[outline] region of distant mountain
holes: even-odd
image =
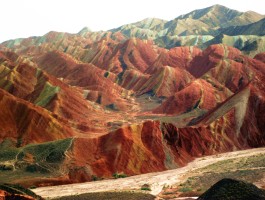
[[[242,12],[236,11],[220,5],[215,5],[210,7],[193,11],[169,21],[153,18],[148,18],[138,22],[124,25],[115,29],[109,30],[113,33],[122,33],[126,38],[137,37],[135,38],[154,40],[156,44],[162,47],[171,48],[178,46],[197,46],[201,48],[205,48],[209,45],[222,42],[222,35],[231,35],[236,36],[241,35],[243,43],[239,40],[232,39],[234,40],[234,42],[224,43],[236,47],[240,46],[240,49],[248,54],[253,55],[256,53],[262,52],[263,48],[263,42],[261,42],[259,37],[246,37],[243,35],[258,35],[256,36],[264,35],[265,31],[264,20],[264,15],[262,15],[252,11]]]
[[[260,14],[251,11],[245,12],[241,12],[234,10],[228,8],[220,5],[215,5],[210,7],[193,11],[187,14],[178,17],[168,22],[160,19],[147,19],[132,24],[128,24],[112,30],[110,31],[115,32],[120,31],[125,35],[129,37],[138,37],[142,39],[152,38],[150,39],[166,36],[181,35],[179,36],[196,35],[215,35],[219,33],[218,29],[227,27],[235,25],[245,25],[253,23],[260,20],[265,17]]]
[[[226,45],[235,47],[240,50],[244,53],[252,57],[253,57],[258,53],[264,52],[265,50],[265,36],[249,35],[238,35],[232,36],[221,34],[212,39],[207,41],[204,43],[202,43],[200,47],[202,48],[206,48],[211,45],[216,44],[224,44]]]
[[[260,14],[256,13],[252,11],[245,12],[241,12],[227,8],[227,7],[219,5],[215,5],[210,7],[193,11],[187,14],[179,16],[174,20],[184,20],[189,18],[192,19],[197,20],[205,24],[210,28],[224,27],[228,27],[234,24],[235,23],[238,25],[244,25],[252,23],[257,21],[263,18],[264,16]]]
[[[253,23],[246,25],[238,26],[232,26],[218,30],[224,34],[225,34],[233,36],[238,35],[265,35],[265,18],[262,19],[254,23]]]
[[[135,23],[129,24],[124,25],[115,29],[110,30],[110,31],[115,32],[120,32],[124,34],[125,36],[130,37],[137,37],[143,39],[151,39],[155,38],[159,35],[163,35],[164,33],[165,25],[167,21],[165,20],[154,18],[147,18],[143,20]]]
[[[263,38],[257,37],[265,34],[265,30],[264,26],[265,20],[264,15],[259,14],[252,11],[242,12],[236,11],[220,5],[215,5],[207,8],[195,10],[187,14],[178,17],[172,20],[168,21],[156,18],[149,18],[133,23],[124,25],[109,31],[92,32],[89,28],[86,27],[79,31],[76,38],[75,34],[50,32],[41,37],[34,37],[26,39],[21,39],[11,40],[3,43],[2,48],[6,47],[11,48],[14,46],[21,46],[25,47],[32,45],[38,45],[54,40],[59,45],[67,51],[69,51],[68,42],[70,46],[75,45],[81,42],[81,45],[87,46],[104,38],[108,38],[117,41],[124,41],[133,37],[145,40],[153,40],[158,46],[170,49],[170,48],[184,46],[196,46],[203,49],[212,44],[222,43],[233,46],[252,56],[263,51]],[[238,39],[232,38],[225,40],[222,38],[229,38],[224,35],[238,36]],[[250,37],[244,35],[256,35]]]

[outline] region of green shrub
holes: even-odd
[[[0,161],[6,161],[15,159],[17,154],[18,154],[19,151],[17,150],[19,149],[11,148],[10,149],[0,150]]]
[[[64,153],[70,146],[72,141],[71,137],[66,139],[49,142],[44,143],[40,144],[30,144],[23,148],[23,152],[25,153],[29,153],[33,155],[34,155],[35,159],[37,162],[41,161],[56,162],[61,162],[65,157]]]
[[[46,158],[46,161],[49,162],[53,163],[58,162],[60,162],[64,160],[65,156],[64,152],[62,151],[55,151],[51,152]]]
[[[14,166],[12,165],[0,164],[0,170],[7,171],[5,170],[10,171],[14,170]]]
[[[149,188],[142,187],[141,190],[150,191],[152,190]]]
[[[91,177],[92,181],[97,181],[101,179],[95,175],[92,175]]]
[[[48,169],[40,165],[36,164],[31,164],[26,167],[26,171],[29,172],[35,173],[36,172],[47,173],[50,171]]]
[[[27,173],[28,172],[32,172],[33,173],[38,171],[37,168],[38,167],[34,164],[30,164],[32,165],[28,165],[26,168]]]
[[[116,172],[117,173],[115,173],[112,175],[115,179],[120,178],[126,178],[127,176],[127,175],[122,173],[120,174]]]
[[[142,184],[141,190],[150,191],[151,191],[151,186],[148,184],[144,184],[143,186]]]
[[[36,189],[38,187],[34,185],[31,186],[27,189]]]
[[[191,192],[192,190],[192,188],[184,187],[185,188],[180,188],[179,191],[184,193],[187,192]]]

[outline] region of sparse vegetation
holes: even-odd
[[[57,169],[56,165],[63,161],[65,156],[65,152],[71,145],[72,138],[61,140],[39,144],[30,144],[24,147],[16,148],[12,146],[8,147],[4,146],[5,150],[1,150],[1,145],[0,148],[0,170],[13,170],[14,166],[17,168],[23,168],[29,172],[34,172],[38,171],[43,172],[54,171],[51,169]],[[31,161],[25,160],[28,155],[32,158]]]
[[[15,143],[11,141],[3,141],[0,145],[0,183],[6,182],[11,183],[14,181],[19,180],[23,177],[26,178],[48,176],[46,174],[59,176],[58,175],[60,172],[60,166],[65,158],[65,153],[71,146],[72,142],[72,138],[67,138],[67,139],[48,142],[40,144],[29,144],[23,147],[17,148],[15,147]]]
[[[126,174],[122,173],[116,173],[118,172],[115,173],[112,175],[115,179],[120,178],[125,178],[128,176]]]
[[[38,187],[34,185],[33,185],[28,188],[30,189],[34,189]]]
[[[190,175],[185,182],[181,183],[178,187],[180,192],[189,192],[193,191],[201,194],[207,190],[211,186],[220,180],[226,178],[236,179],[244,181],[253,183],[259,181],[264,177],[265,171],[265,154],[258,154],[258,155],[234,159],[230,159],[217,162],[206,167],[193,171]]]
[[[5,170],[9,171],[12,170],[10,171],[14,170],[14,166],[10,164],[0,164],[0,170]]]
[[[149,194],[133,192],[99,192],[97,193],[81,194],[79,195],[64,197],[57,198],[57,200],[97,200],[137,200],[154,200],[155,198],[155,196]]]
[[[93,181],[103,180],[104,179],[95,175],[92,175],[91,178],[92,182]]]
[[[151,189],[146,187],[142,187],[141,190],[150,191],[151,191]]]
[[[190,192],[194,189],[190,188],[185,187],[181,188],[180,187],[179,191],[185,193],[186,192]]]
[[[62,161],[64,158],[64,152],[70,147],[72,139],[70,138],[67,139],[50,142],[45,143],[41,144],[36,144],[28,145],[22,149],[24,153],[30,153],[28,154],[34,155],[35,161],[45,161],[53,163]]]
[[[141,190],[150,191],[151,191],[151,185],[149,184],[144,184],[143,186],[142,184]]]
[[[0,162],[11,160],[15,159],[16,155],[18,154],[19,150],[15,148],[1,149],[0,147]]]
[[[39,96],[35,101],[34,103],[39,106],[45,107],[51,100],[56,94],[57,93],[60,91],[60,87],[52,85],[48,82],[46,82],[42,91]]]

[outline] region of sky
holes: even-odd
[[[0,6],[0,42],[2,42],[10,39],[30,37],[31,36],[40,36],[50,31],[54,31],[76,33],[85,27],[89,27],[92,31],[107,30],[118,27],[122,25],[142,20],[143,19],[153,17],[168,20],[170,20],[194,10],[203,8],[218,4],[240,11],[246,11],[251,10],[265,15],[264,1],[262,0],[203,0],[140,0],[2,0]]]

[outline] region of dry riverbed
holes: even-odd
[[[191,173],[199,169],[224,160],[248,157],[260,154],[265,154],[265,148],[257,148],[248,150],[238,151],[199,158],[195,159],[195,160],[184,167],[172,170],[165,171],[145,174],[133,176],[125,178],[98,181],[66,185],[53,186],[47,187],[42,187],[34,189],[33,190],[35,193],[45,198],[52,198],[82,194],[89,193],[99,192],[131,190],[136,190],[141,191],[141,187],[145,184],[150,185],[151,191],[145,191],[153,195],[157,195],[161,192],[163,188],[179,184],[184,181],[187,176]]]

